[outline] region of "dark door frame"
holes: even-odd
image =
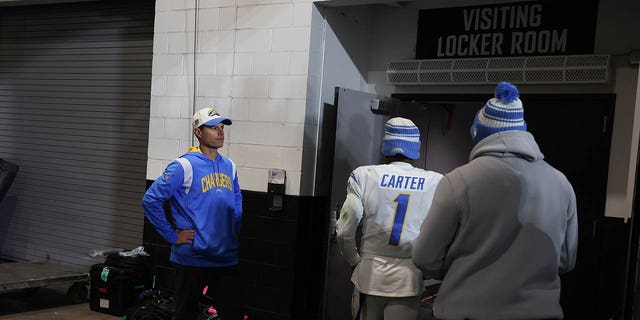
[[[623,319],[627,320],[636,319],[640,319],[640,282],[638,278],[640,271],[640,219],[638,219],[640,208],[637,204],[637,200],[640,199],[640,188],[638,188],[638,183],[640,179],[640,162],[636,161],[636,175],[634,185],[634,196],[632,204],[631,230],[629,240],[628,262],[627,266],[625,296],[623,314]],[[640,157],[640,143],[637,156]]]

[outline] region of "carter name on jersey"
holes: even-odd
[[[384,188],[406,189],[413,190],[424,190],[425,179],[424,177],[404,176],[397,175],[383,174],[380,182],[380,186]]]

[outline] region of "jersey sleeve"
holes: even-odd
[[[233,176],[234,174],[233,183],[233,187],[235,200],[234,207],[234,232],[237,234],[241,231],[241,223],[243,211],[242,202],[242,198],[241,189],[239,185],[236,167],[234,163],[233,168]]]
[[[346,199],[341,209],[339,218],[336,224],[337,239],[337,243],[342,255],[351,266],[357,265],[361,259],[356,247],[356,232],[359,224],[363,216],[363,206],[361,197],[362,193],[360,181],[356,169],[348,179]]]
[[[177,161],[172,161],[167,167],[161,176],[155,180],[149,189],[147,190],[142,199],[142,204],[145,215],[158,232],[165,240],[171,244],[175,243],[177,239],[177,232],[173,229],[171,225],[167,220],[163,206],[165,202],[169,200],[174,194],[178,188],[182,186],[184,178],[184,172],[181,164]]]

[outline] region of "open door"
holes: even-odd
[[[353,287],[350,281],[351,273],[351,268],[342,257],[337,246],[335,234],[335,222],[339,211],[346,196],[346,185],[348,176],[353,169],[361,165],[377,163],[380,159],[378,152],[384,124],[381,116],[373,114],[370,110],[370,101],[384,98],[376,95],[343,88],[336,88],[334,104],[337,112],[332,182],[330,205],[330,223],[324,294],[323,319],[342,320],[351,320],[350,304]]]

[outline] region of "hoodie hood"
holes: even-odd
[[[207,161],[211,161],[213,162],[215,160],[212,160],[204,154],[200,150],[199,146],[193,146],[188,149],[187,153],[184,154],[180,157],[194,157]],[[219,152],[216,156],[216,160],[220,158],[222,156]]]
[[[544,155],[541,152],[539,147],[534,138],[529,132],[516,130],[510,130],[495,133],[485,138],[475,145],[470,154],[470,161],[476,158],[487,155],[498,157],[519,157],[531,162],[544,159]]]

